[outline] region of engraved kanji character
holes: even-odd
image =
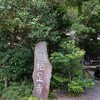
[[[38,76],[36,81],[39,82],[43,82],[42,78],[43,74],[42,72],[38,72],[37,75]]]
[[[36,92],[40,95],[42,91],[43,88],[41,84],[38,84],[36,88]]]

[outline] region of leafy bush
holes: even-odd
[[[82,68],[83,64],[82,66],[82,60],[84,55],[84,51],[82,50],[81,50],[75,46],[75,42],[73,41],[66,41],[68,42],[63,42],[60,47],[62,48],[58,51],[60,52],[54,52],[51,56],[51,60],[53,67],[53,75],[51,83],[51,87],[52,86],[56,88],[65,88],[63,89],[67,88],[67,83],[71,82],[73,79],[73,78],[77,77],[78,78],[82,78],[82,70],[83,72]]]
[[[79,94],[84,92],[84,91],[81,85],[80,87],[79,84],[75,82],[72,81],[71,84],[68,84],[68,92],[75,95],[75,94],[79,95]]]
[[[54,52],[51,56],[51,60],[53,67],[53,74],[51,83],[51,87],[54,89],[55,88],[61,89],[65,89],[68,90],[69,94],[74,95],[78,95],[84,92],[86,90],[84,89],[94,85],[94,83],[89,79],[83,79],[83,68],[84,68],[82,63],[83,57],[85,52],[82,50],[81,50],[75,46],[75,42],[73,41],[66,41],[64,42],[59,46],[61,47],[58,52]]]
[[[9,87],[5,88],[2,92],[2,98],[6,99],[7,100],[28,100],[28,98],[32,93],[32,85],[31,84],[27,84],[24,82],[20,83],[22,84],[17,83],[13,83],[15,82],[11,83]]]
[[[25,76],[28,77],[28,75],[32,73],[33,66],[32,68],[33,64],[33,61],[32,63],[33,58],[33,54],[31,49],[27,47],[23,47],[23,46],[21,47],[16,50],[17,49],[12,50],[8,50],[2,58],[1,64],[2,62],[3,66],[0,70],[0,78],[4,78],[6,75],[9,80],[11,80],[9,79],[15,80],[19,78],[20,76],[20,79],[23,79]]]
[[[83,80],[79,79],[75,79],[71,81],[68,85],[68,91],[70,95],[79,95],[84,92],[85,88],[88,88],[94,85],[94,83],[90,80],[92,79],[87,79]]]

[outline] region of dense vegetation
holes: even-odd
[[[27,100],[28,96],[32,95],[31,94],[32,89],[32,85],[29,84],[33,82],[31,78],[34,64],[34,48],[36,43],[40,41],[46,41],[48,45],[48,51],[51,62],[53,66],[53,70],[51,84],[51,89],[64,89],[68,90],[68,92],[77,94],[80,93],[84,92],[84,88],[92,85],[91,81],[86,79],[83,79],[83,66],[82,61],[85,53],[91,56],[100,56],[100,43],[99,39],[100,31],[100,1],[98,0],[27,0],[0,0],[0,95],[8,100]],[[75,31],[75,33],[71,35],[72,31]],[[83,50],[80,49],[85,49]]]

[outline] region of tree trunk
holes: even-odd
[[[4,86],[6,89],[8,85],[8,81],[7,77],[4,77]]]

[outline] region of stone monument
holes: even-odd
[[[33,96],[34,96],[41,100],[48,100],[49,89],[50,85],[50,81],[51,77],[52,67],[50,63],[48,58],[47,47],[46,42],[40,42],[38,43],[37,43],[35,47],[34,60],[34,68],[33,75],[32,75],[34,83]]]

